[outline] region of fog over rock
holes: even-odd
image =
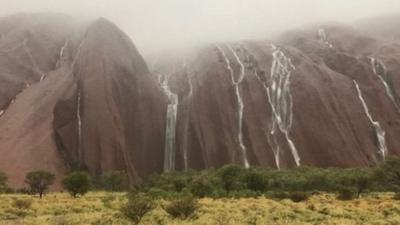
[[[126,170],[132,182],[138,181],[140,176],[161,170],[163,161],[164,131],[167,100],[157,83],[157,79],[149,71],[144,61],[128,37],[113,24],[105,19],[100,19],[86,23],[77,22],[67,16],[55,14],[17,14],[0,21],[0,31],[2,38],[0,42],[1,84],[0,151],[1,157],[0,170],[9,174],[11,186],[22,186],[26,172],[39,169],[47,170],[60,175],[72,170],[86,169],[94,175],[99,176],[110,170]]]
[[[0,22],[0,170],[8,175],[11,187],[22,187],[26,172],[42,169],[55,173],[58,178],[73,170],[87,170],[96,178],[112,170],[127,171],[132,185],[150,174],[165,171],[215,168],[232,162],[246,167],[259,166],[280,169],[305,165],[323,167],[353,167],[374,165],[392,155],[400,155],[400,63],[399,14],[393,14],[357,19],[371,14],[371,7],[375,6],[376,13],[396,10],[397,5],[391,0],[380,5],[371,1],[369,10],[341,11],[344,17],[336,22],[322,22],[336,18],[328,8],[339,7],[336,3],[319,3],[309,0],[302,4],[283,1],[268,9],[266,2],[253,0],[251,4],[238,1],[233,7],[224,0],[211,6],[208,0],[201,3],[174,1],[151,7],[148,2],[138,1],[123,8],[119,2],[112,6],[110,1],[98,1],[98,7],[86,2],[82,4],[82,10],[87,10],[86,16],[63,1],[57,4],[42,0],[35,6],[21,0],[10,4]],[[317,5],[322,10],[315,15],[303,15]],[[366,1],[351,1],[352,6],[360,6]],[[177,10],[178,5],[182,7],[174,18],[167,17]],[[41,11],[58,11],[66,13],[45,13]],[[18,9],[31,12],[12,13]],[[299,17],[304,18],[294,23],[290,21]],[[131,21],[127,20],[126,14],[132,14]],[[182,10],[195,8],[200,11]],[[268,10],[273,14],[266,18]]]

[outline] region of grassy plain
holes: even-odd
[[[200,207],[194,216],[185,220],[174,219],[167,214],[161,206],[167,203],[163,200],[157,201],[157,208],[145,215],[140,224],[145,225],[185,225],[189,224],[198,225],[296,225],[309,224],[344,225],[372,224],[377,225],[400,224],[400,201],[392,198],[394,194],[386,193],[370,193],[359,199],[348,201],[337,200],[335,195],[331,194],[314,195],[307,201],[295,203],[290,200],[273,200],[264,198],[228,199],[199,199]],[[65,193],[52,193],[47,195],[42,199],[33,196],[12,194],[8,195],[0,195],[0,225],[100,225],[125,225],[134,224],[122,215],[119,210],[126,200],[125,195],[120,193],[92,192],[83,197],[74,199]]]

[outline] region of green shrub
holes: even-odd
[[[39,195],[41,199],[44,193],[47,189],[48,189],[50,185],[52,185],[55,179],[55,175],[49,172],[45,171],[32,171],[34,172],[30,172],[26,175],[25,182],[29,187],[30,189],[30,193],[35,194],[39,194]]]
[[[339,189],[339,193],[338,198],[340,200],[351,200],[357,198],[357,189],[356,189],[353,187],[342,187]]]
[[[32,202],[32,200],[30,199],[14,199],[12,203],[13,207],[21,210],[25,210],[31,208]]]
[[[7,192],[8,187],[7,186],[7,182],[8,178],[6,174],[1,172],[0,173],[0,193],[4,193]]]
[[[380,184],[386,184],[388,189],[392,191],[399,192],[400,190],[400,158],[394,157],[389,157],[381,164],[379,166],[375,172],[376,178],[380,180]]]
[[[128,196],[128,202],[121,208],[121,212],[135,223],[138,224],[145,215],[156,207],[154,200],[150,197],[143,193],[130,193]]]
[[[259,171],[255,169],[252,169],[247,171],[244,177],[244,181],[246,185],[247,189],[248,189],[255,192],[262,192],[266,190],[267,182],[267,181],[264,175]]]
[[[306,201],[310,198],[310,194],[306,192],[293,192],[289,194],[289,198],[294,202],[297,202]]]
[[[215,184],[214,185],[210,178],[206,173],[206,175],[202,175],[194,179],[190,185],[190,187],[189,188],[191,193],[195,196],[202,198],[208,196],[212,196],[215,189],[217,188]]]
[[[31,194],[29,189],[25,188],[19,188],[15,190],[15,193],[20,194]]]
[[[388,158],[387,161],[377,167],[365,168],[353,168],[349,169],[331,168],[326,169],[307,167],[304,166],[291,169],[274,170],[270,169],[256,168],[246,169],[238,165],[226,165],[216,170],[206,170],[198,172],[194,171],[184,172],[171,172],[158,175],[154,175],[148,178],[140,185],[136,188],[142,192],[148,193],[150,197],[157,198],[171,199],[184,196],[190,193],[194,196],[201,198],[206,197],[220,198],[221,197],[258,197],[264,194],[268,197],[276,199],[287,199],[291,198],[289,193],[306,192],[306,193],[321,192],[325,192],[338,193],[345,196],[350,194],[345,192],[354,192],[356,197],[368,191],[400,191],[400,179],[395,175],[400,173],[400,160],[395,158]],[[349,190],[343,187],[351,188]]]
[[[217,173],[220,178],[222,185],[222,186],[225,190],[229,192],[232,191],[246,189],[245,184],[243,181],[246,170],[246,169],[238,165],[226,165],[218,169]]]
[[[241,190],[239,191],[233,191],[228,193],[227,197],[238,198],[236,199],[243,198],[254,198],[262,195],[261,194],[261,193],[256,191],[250,190]]]
[[[357,168],[355,169],[346,169],[342,170],[340,175],[338,179],[339,186],[350,187],[354,189],[356,197],[358,197],[363,193],[370,188],[371,188],[372,182],[372,177],[373,177],[371,172],[369,168],[361,169]]]
[[[129,186],[129,184],[128,175],[123,171],[111,171],[102,177],[102,187],[106,189],[105,190],[114,192],[128,190]]]
[[[65,189],[75,198],[79,195],[83,195],[87,193],[92,187],[92,183],[89,174],[85,172],[72,172],[72,173],[68,175],[64,178],[62,182]]]
[[[147,178],[143,184],[142,185],[142,189],[158,188],[168,192],[180,192],[186,189],[191,182],[192,179],[194,175],[189,172],[167,172],[169,173],[165,173],[158,175],[153,175]]]
[[[271,191],[269,192],[268,192],[264,195],[268,198],[274,199],[278,200],[287,199],[289,198],[289,194],[288,192],[280,191]]]
[[[175,192],[172,193],[156,187],[152,188],[151,188],[146,192],[148,196],[154,199],[167,199],[171,198],[171,197]]]
[[[396,192],[394,196],[393,195],[393,199],[398,200],[400,200],[400,192]]]
[[[188,196],[183,198],[175,200],[174,200],[165,206],[163,207],[166,212],[174,218],[186,219],[191,216],[196,212],[199,207],[198,200],[192,196]]]

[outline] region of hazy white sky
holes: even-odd
[[[360,18],[389,13],[400,13],[400,0],[270,0],[0,0],[0,15],[7,15],[17,12],[60,12],[86,18],[103,16],[111,20],[121,27],[130,36],[141,51],[149,52],[169,46],[182,45],[205,41],[214,41],[230,39],[242,39],[263,37],[271,33],[296,27],[306,24],[328,21],[350,22]]]

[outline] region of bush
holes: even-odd
[[[340,186],[351,187],[355,192],[356,197],[358,197],[364,192],[370,188],[371,188],[372,182],[372,174],[370,170],[371,169],[365,168],[367,169],[360,169],[356,168],[358,169],[344,169],[339,177],[338,181],[339,183],[339,188],[341,187]]]
[[[251,169],[245,174],[244,181],[246,184],[247,189],[257,192],[262,192],[266,190],[267,182],[267,181],[264,175],[260,172],[254,169]]]
[[[228,193],[230,194],[227,194],[227,197],[238,198],[236,199],[245,198],[255,198],[262,195],[260,194],[262,193],[251,190],[242,190],[238,191],[233,191]]]
[[[274,170],[270,169],[254,168],[246,169],[238,165],[226,165],[216,170],[207,170],[199,172],[194,171],[184,172],[170,172],[152,176],[146,179],[144,183],[137,187],[140,191],[145,192],[156,198],[162,198],[169,199],[184,196],[189,192],[194,196],[201,198],[204,197],[256,197],[261,196],[265,193],[266,196],[277,199],[291,198],[289,193],[306,192],[304,193],[322,192],[341,193],[344,199],[353,194],[348,192],[354,192],[356,197],[368,191],[389,191],[400,192],[400,179],[395,175],[400,173],[400,159],[392,158],[388,158],[386,162],[377,167],[367,168],[353,168],[349,169],[331,168],[326,169],[307,167],[302,166],[292,169]]]
[[[217,171],[217,173],[221,180],[223,188],[228,192],[233,191],[242,190],[240,189],[245,189],[245,185],[243,181],[243,178],[245,174],[246,170],[246,169],[238,165],[225,165]]]
[[[376,177],[381,180],[381,183],[387,184],[388,188],[392,191],[399,192],[400,190],[400,158],[392,157],[388,157],[383,163],[379,165],[378,169],[376,171]]]
[[[92,187],[92,183],[89,174],[85,172],[72,172],[72,173],[68,175],[64,178],[62,182],[65,189],[75,198],[79,195],[83,195],[87,193]]]
[[[338,198],[340,200],[351,200],[357,198],[357,190],[353,187],[343,187],[339,189],[339,193]]]
[[[167,205],[163,207],[166,212],[174,218],[186,219],[191,216],[196,212],[199,207],[198,200],[192,196],[188,196],[180,199],[174,200]]]
[[[20,194],[31,194],[29,189],[25,188],[19,188],[15,190],[15,193]]]
[[[5,173],[0,172],[0,193],[2,193],[7,192],[8,188],[7,186],[7,182],[8,178]]]
[[[143,193],[130,193],[128,196],[128,202],[121,208],[121,212],[127,217],[137,224],[140,222],[143,217],[144,216],[149,212],[155,208],[155,203],[153,199]]]
[[[400,192],[396,192],[394,196],[393,195],[393,199],[398,200],[400,200]]]
[[[268,192],[264,195],[268,198],[274,199],[278,200],[287,199],[289,198],[289,194],[288,192],[278,191],[271,191],[273,192]]]
[[[19,210],[25,209],[25,210],[30,208],[32,204],[32,200],[30,199],[14,199],[12,204],[14,208],[21,209]]]
[[[102,181],[102,186],[108,191],[112,191],[112,192],[128,190],[129,186],[129,184],[128,175],[123,171],[112,171],[103,176]]]
[[[167,199],[171,197],[172,193],[159,188],[151,188],[147,191],[147,195],[152,198],[155,199]]]
[[[207,196],[211,196],[216,188],[215,186],[207,174],[206,175],[202,175],[198,177],[193,180],[190,186],[190,192],[195,196],[202,198]]]
[[[41,199],[44,193],[47,189],[48,189],[50,185],[52,185],[55,179],[55,175],[49,172],[45,171],[32,171],[34,172],[30,172],[26,175],[25,182],[29,186],[31,194],[39,194],[39,195]]]
[[[306,192],[294,192],[289,194],[289,198],[294,202],[297,202],[306,201],[310,198],[310,194]]]

